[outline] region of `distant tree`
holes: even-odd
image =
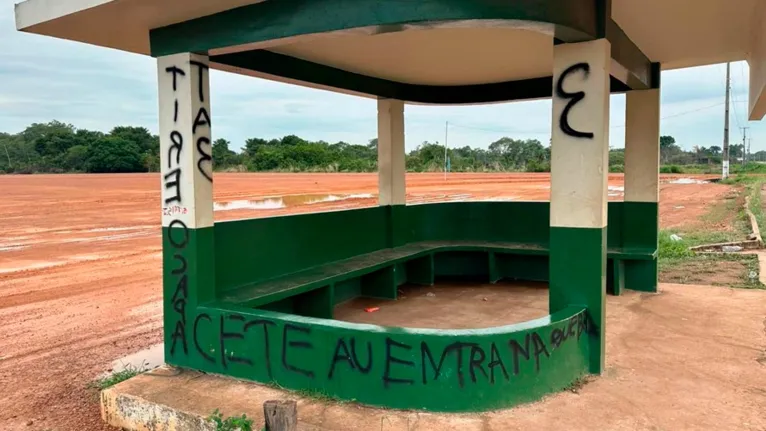
[[[158,137],[151,134],[148,129],[143,127],[123,126],[117,126],[110,131],[109,136],[123,139],[129,142],[136,144],[142,152],[147,152],[158,153],[159,149],[159,141]]]
[[[234,164],[237,156],[235,152],[229,149],[230,142],[224,139],[216,139],[212,145],[212,153],[214,168],[217,169],[224,169]]]
[[[109,173],[138,172],[142,170],[142,154],[138,145],[122,138],[109,136],[101,139],[88,148],[87,161],[87,168],[88,172],[99,173]]]
[[[269,141],[259,138],[250,138],[245,141],[245,147],[244,145],[245,153],[250,157],[254,157],[260,148],[264,147],[269,145]]]
[[[89,147],[85,145],[75,145],[67,150],[64,160],[64,166],[66,170],[76,171],[85,170],[89,151]]]

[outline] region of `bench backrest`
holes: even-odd
[[[382,207],[244,220],[216,223],[214,233],[216,268],[216,287],[220,291],[268,279],[389,247],[419,241],[463,240],[517,242],[547,246],[549,242],[549,202],[457,202],[394,207]],[[657,204],[610,202],[608,208],[607,247],[656,248],[657,224]]]

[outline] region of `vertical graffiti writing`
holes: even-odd
[[[559,77],[556,83],[556,97],[563,99],[570,99],[561,114],[559,120],[560,129],[567,135],[578,138],[583,138],[592,139],[595,133],[589,132],[583,132],[573,129],[569,123],[569,115],[571,110],[574,106],[585,98],[586,94],[584,91],[572,92],[568,92],[563,88],[564,82],[571,73],[582,70],[587,79],[590,72],[590,65],[587,63],[578,63],[564,70]]]
[[[175,356],[178,351],[179,344],[184,355],[188,355],[188,346],[186,332],[186,309],[188,298],[188,269],[189,264],[185,254],[185,250],[189,244],[190,238],[189,228],[185,222],[179,218],[172,218],[167,227],[168,240],[172,248],[172,259],[175,265],[171,270],[172,279],[175,284],[175,288],[170,299],[171,311],[176,315],[171,338],[170,355]],[[179,104],[177,93],[179,81],[187,75],[182,69],[175,65],[165,68],[165,73],[172,75],[174,128],[168,135],[170,144],[167,148],[167,159],[166,172],[163,176],[164,188],[169,194],[165,194],[163,216],[174,216],[187,213],[181,206],[170,207],[166,206],[175,203],[179,205],[183,205],[183,196],[182,191],[183,181],[182,157],[184,150],[184,141],[183,136],[176,128],[175,124],[178,118]],[[199,323],[195,320],[194,327]]]
[[[180,340],[184,355],[188,355],[188,349],[186,335],[186,307],[188,295],[188,278],[187,274],[188,264],[184,252],[189,242],[189,233],[188,228],[183,221],[176,219],[169,224],[167,233],[169,242],[173,249],[173,259],[179,265],[171,270],[171,274],[177,278],[176,287],[171,299],[172,308],[178,315],[171,337],[171,346],[170,351],[171,357],[175,355],[178,341]]]
[[[196,96],[199,104],[199,108],[196,114],[192,127],[192,133],[195,138],[196,144],[196,148],[199,154],[196,164],[198,170],[205,179],[212,182],[212,150],[210,136],[210,132],[211,122],[209,114],[205,106],[205,84],[204,73],[209,72],[209,68],[206,64],[196,61],[190,61],[191,66],[196,67],[198,72],[198,87]]]

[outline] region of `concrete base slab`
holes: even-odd
[[[605,373],[578,388],[550,396],[538,402],[506,410],[473,414],[437,414],[413,411],[382,410],[354,404],[322,400],[249,382],[164,367],[136,377],[103,391],[101,397],[102,418],[111,425],[130,430],[215,430],[204,419],[217,408],[226,416],[246,414],[254,419],[254,430],[263,426],[262,402],[272,399],[292,399],[298,402],[299,430],[461,430],[522,430],[533,429],[604,430],[716,429],[766,430],[766,305],[766,291],[732,289],[720,287],[661,284],[659,295],[628,291],[623,296],[607,298],[607,368]],[[539,289],[538,303],[547,302],[547,290]],[[530,299],[529,305],[534,309],[537,303]]]

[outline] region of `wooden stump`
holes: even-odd
[[[297,431],[297,405],[296,401],[289,401],[269,400],[264,403],[264,409],[265,427],[267,431]]]

